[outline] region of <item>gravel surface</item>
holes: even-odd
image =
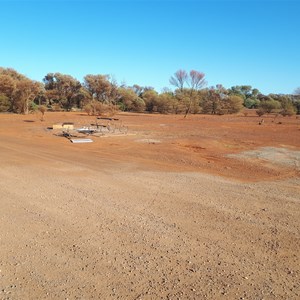
[[[244,158],[255,158],[263,160],[270,162],[274,164],[282,165],[286,166],[300,170],[300,152],[298,149],[297,151],[281,147],[282,148],[274,147],[263,147],[261,148],[249,151],[241,152],[242,153],[228,155],[229,157]]]
[[[0,216],[1,228],[1,248],[0,252],[1,278],[1,299],[191,299],[243,299],[299,299],[300,254],[299,209],[299,180],[248,184],[238,183],[207,175],[192,173],[145,172],[126,170],[87,171],[70,165],[62,164],[53,168],[18,166],[1,168],[0,174],[1,208]]]
[[[255,157],[247,163],[236,162],[234,158],[223,158],[215,153],[228,154],[229,150],[236,153],[251,149],[254,136],[248,136],[247,145],[232,140],[206,137],[206,132],[213,132],[212,128],[196,137],[186,136],[171,122],[175,117],[158,118],[156,122],[147,115],[144,119],[128,118],[136,128],[142,125],[142,131],[136,129],[135,136],[100,139],[88,145],[75,145],[44,130],[45,124],[24,122],[21,116],[15,116],[12,123],[7,115],[0,120],[0,204],[0,299],[254,299],[300,299],[300,181],[299,172],[286,166],[264,166]],[[161,144],[137,143],[137,139],[147,139],[163,140]],[[199,119],[201,129],[207,124],[220,128],[210,119]],[[233,140],[238,134],[230,120],[220,119],[227,126],[232,126]],[[151,137],[146,124],[139,124],[148,118],[154,128]],[[156,128],[174,127],[174,131],[154,132]],[[296,138],[290,146],[299,151]],[[286,143],[286,136],[282,132],[281,139]],[[227,177],[210,174],[219,172]],[[61,115],[53,114],[53,120]],[[234,174],[242,179],[233,178]]]

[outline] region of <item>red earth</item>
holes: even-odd
[[[61,131],[50,129],[57,122],[74,122],[75,127],[88,126],[97,119],[80,112],[48,112],[43,122],[38,114],[26,115],[0,114],[0,244],[0,299],[300,299],[299,279],[300,275],[300,208],[300,117],[263,116],[264,122],[251,110],[245,115],[190,115],[186,118],[176,115],[121,113],[114,117],[120,119],[110,123],[116,130],[100,136],[88,136],[94,142],[75,144],[60,135]],[[118,129],[129,129],[126,133]]]

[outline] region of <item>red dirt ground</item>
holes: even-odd
[[[263,147],[286,147],[292,150],[300,148],[300,118],[292,117],[276,117],[270,116],[264,117],[264,125],[257,125],[261,119],[254,114],[246,116],[221,116],[191,115],[185,119],[180,115],[161,115],[129,114],[123,113],[119,117],[123,124],[128,127],[128,135],[102,138],[94,137],[94,143],[88,144],[74,145],[64,138],[54,136],[53,131],[45,130],[56,122],[74,122],[77,127],[95,122],[95,118],[81,113],[47,113],[45,122],[40,122],[38,115],[1,115],[1,137],[17,149],[23,146],[28,147],[28,152],[40,151],[45,152],[57,159],[62,158],[76,161],[78,154],[83,160],[94,160],[95,164],[99,160],[106,163],[110,162],[137,164],[144,169],[152,169],[176,171],[199,171],[249,181],[254,181],[292,177],[298,174],[299,170],[262,161],[244,160],[233,159],[225,155],[238,153]]]
[[[251,112],[247,115],[229,116],[190,115],[185,119],[179,115],[170,115],[121,113],[117,116],[128,129],[128,134],[116,134],[93,138],[93,143],[73,144],[66,138],[55,135],[55,131],[47,128],[58,122],[73,122],[79,127],[95,122],[95,118],[79,112],[48,112],[43,123],[38,115],[0,114],[0,299],[300,299],[299,279],[300,275],[300,184],[300,118],[265,116],[263,125],[258,124],[261,119]],[[254,158],[244,153],[251,150],[256,151]]]

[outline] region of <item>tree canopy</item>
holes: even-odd
[[[272,94],[267,95],[261,94],[259,90],[249,85],[237,85],[227,89],[221,84],[211,87],[206,87],[207,83],[203,72],[192,70],[188,72],[182,69],[175,72],[169,79],[170,84],[174,86],[174,90],[166,88],[159,93],[153,87],[149,86],[118,84],[116,80],[107,74],[88,74],[84,77],[82,82],[70,75],[57,72],[46,74],[41,82],[34,81],[13,69],[0,67],[0,112],[10,112],[28,114],[35,106],[42,106],[40,111],[51,110],[60,110],[83,109],[92,114],[99,114],[105,111],[117,111],[115,110],[155,113],[169,113],[182,114],[186,117],[189,113],[224,114],[230,114],[237,113],[244,108],[251,108],[256,109],[262,114],[275,112],[284,115],[300,114],[300,87],[296,88],[292,95]]]

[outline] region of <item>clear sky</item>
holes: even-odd
[[[236,85],[251,85],[264,93],[292,93],[300,84],[300,1],[278,0],[243,0],[237,1],[173,0],[98,1],[80,0],[50,1],[42,0],[28,1],[0,0],[0,66],[13,68],[32,79],[41,81],[48,72],[58,72],[71,75],[82,81],[86,74],[109,74],[114,76],[119,83],[123,82],[129,85],[138,84],[144,86],[152,86],[159,91],[164,87],[169,87],[169,77],[179,69],[189,70],[194,69],[205,73],[208,86],[221,83],[227,88]]]

